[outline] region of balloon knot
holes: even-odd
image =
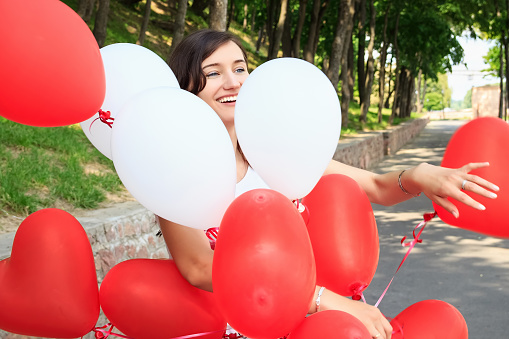
[[[357,283],[355,287],[352,287],[352,299],[355,300],[359,300],[363,299],[363,295],[362,291],[366,289],[368,285],[366,284],[361,284]]]
[[[93,123],[97,120],[99,120],[110,127],[111,129],[114,119],[115,118],[111,117],[111,112],[109,111],[104,111],[101,109],[99,109],[98,114],[99,114],[98,118],[94,119],[90,125],[89,130],[91,129]]]

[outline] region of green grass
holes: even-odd
[[[355,102],[351,102],[349,108],[349,121],[347,127],[342,127],[341,135],[350,134],[354,134],[360,131],[371,131],[387,129],[390,126],[388,122],[391,113],[391,109],[382,108],[382,122],[378,124],[378,106],[371,106],[368,110],[366,121],[363,125],[359,120],[360,114],[360,105]],[[395,117],[395,118],[392,124],[394,126],[408,120],[422,117],[426,114],[419,115],[413,111],[410,118],[401,118]]]
[[[61,204],[78,208],[91,209],[97,207],[102,202],[106,200],[106,194],[118,192],[123,188],[111,161],[102,155],[88,140],[79,126],[71,126],[47,128],[27,126],[18,124],[0,117],[0,208],[14,214],[25,215],[32,213],[40,209],[54,206],[57,201]]]

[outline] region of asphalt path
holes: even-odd
[[[509,240],[490,237],[448,225],[436,217],[428,223],[421,236],[422,243],[417,244],[397,274],[387,293],[379,305],[380,310],[388,317],[394,317],[407,307],[421,300],[436,299],[450,303],[460,311],[466,320],[469,331],[469,338],[481,339],[488,338],[509,338]],[[380,248],[380,258],[376,273],[369,287],[365,290],[364,295],[368,303],[375,304],[392,277],[409,247],[401,247],[400,240],[404,235],[413,240],[412,231],[423,219],[423,213],[433,212],[432,202],[426,197],[422,196],[390,207],[372,204],[379,230]],[[467,121],[431,121],[420,135],[393,156],[385,158],[373,171],[381,173],[394,170],[401,170],[424,162],[439,165],[448,142],[453,132]]]

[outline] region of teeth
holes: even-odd
[[[237,96],[230,96],[228,97],[224,97],[217,100],[218,102],[222,103],[229,102],[233,102],[237,100]]]

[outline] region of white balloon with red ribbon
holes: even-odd
[[[120,179],[129,192],[144,206],[159,216],[182,225],[204,230],[219,226],[223,215],[235,196],[236,178],[236,164],[231,139],[223,123],[211,107],[198,97],[184,90],[168,87],[160,87],[147,90],[139,94],[126,103],[115,121],[112,133],[112,148],[113,162]]]
[[[111,134],[115,119],[125,102],[137,94],[148,89],[163,86],[179,88],[178,82],[174,74],[165,61],[155,53],[143,46],[127,43],[118,43],[106,46],[100,49],[106,77],[106,92],[104,101],[98,113],[80,124],[85,134],[93,145],[105,156],[112,160],[111,147]]]

